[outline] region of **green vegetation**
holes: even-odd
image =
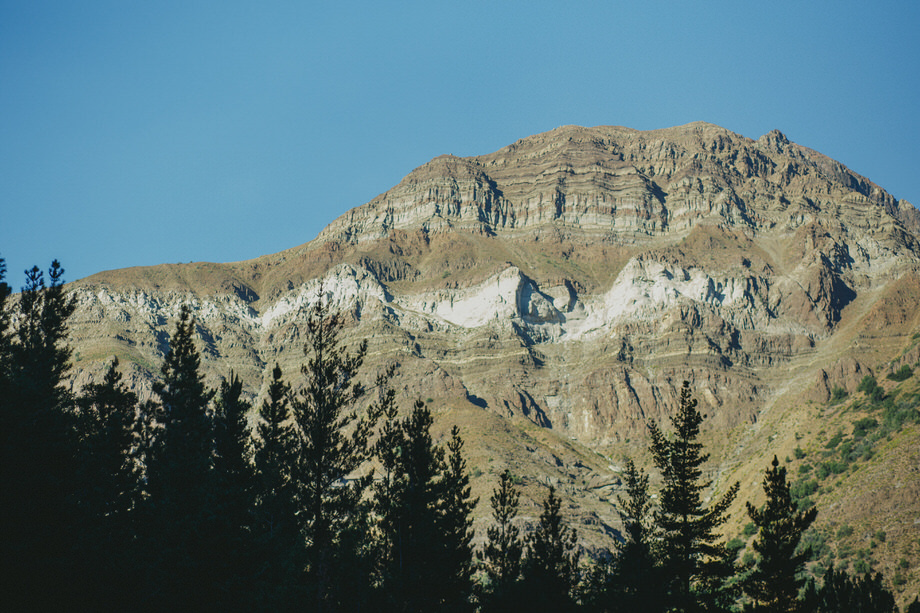
[[[841,402],[847,398],[849,394],[844,388],[840,387],[834,387],[831,393],[830,404],[837,404]]]
[[[763,485],[767,498],[765,506],[759,509],[747,502],[747,513],[760,530],[751,547],[758,555],[755,566],[742,580],[744,592],[752,600],[754,610],[775,611],[794,611],[798,606],[798,594],[804,583],[802,571],[810,553],[798,549],[804,532],[812,525],[818,513],[816,508],[801,509],[793,503],[786,477],[786,467],[781,468],[775,455],[771,467],[766,472]]]
[[[887,374],[887,379],[898,382],[904,381],[908,379],[913,376],[913,371],[911,367],[905,364],[906,365],[901,366],[899,370],[893,373]]]

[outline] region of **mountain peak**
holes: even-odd
[[[836,215],[845,201],[881,208],[912,231],[920,230],[910,212],[901,210],[893,196],[834,160],[793,143],[777,129],[754,141],[711,123],[696,122],[671,128],[643,131],[615,126],[582,127],[571,124],[525,138],[490,154],[462,158],[451,155],[439,156],[409,173],[398,185],[332,223],[320,238],[354,242],[377,237],[393,229],[435,231],[464,228],[481,234],[542,233],[552,229],[622,236],[659,236],[675,230],[685,231],[702,219],[754,228],[760,224],[789,225],[789,208],[827,209],[827,215]]]
[[[276,362],[288,373],[299,372],[307,317],[320,291],[343,314],[347,344],[369,341],[366,365],[375,373],[398,367],[399,399],[405,406],[422,397],[434,408],[442,433],[458,423],[469,446],[475,494],[487,501],[492,477],[509,466],[537,492],[539,483],[565,483],[585,538],[602,543],[618,523],[613,507],[620,476],[607,458],[642,457],[648,419],[665,423],[686,379],[705,410],[717,489],[738,479],[756,491],[767,460],[801,449],[825,453],[831,432],[853,432],[851,420],[868,409],[861,403],[847,410],[829,400],[857,392],[861,377],[918,363],[920,319],[915,308],[920,290],[920,245],[908,228],[920,226],[916,209],[838,163],[773,131],[754,141],[712,124],[699,122],[648,132],[613,126],[564,126],[477,157],[439,156],[411,171],[398,185],[335,220],[313,242],[244,263],[171,265],[103,273],[70,285],[78,306],[71,323],[77,386],[103,370],[103,360],[117,354],[133,387],[145,398],[166,349],[172,319],[183,304],[193,307],[204,372],[213,388],[231,368],[255,396]],[[920,498],[886,467],[890,486],[915,518]],[[870,520],[891,533],[906,514],[892,507]],[[842,506],[828,507],[828,521],[854,521]],[[861,499],[859,507],[876,509],[892,496]],[[916,435],[904,448],[917,449]]]

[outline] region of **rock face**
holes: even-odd
[[[666,420],[683,380],[689,380],[709,416],[706,423],[718,463],[755,461],[737,442],[767,424],[775,407],[810,400],[823,403],[833,388],[856,389],[848,377],[872,371],[894,356],[916,325],[916,314],[885,305],[917,285],[920,271],[920,216],[913,207],[831,159],[791,142],[777,130],[754,141],[710,124],[698,123],[648,133],[619,127],[564,127],[519,141],[492,154],[468,158],[441,156],[413,171],[395,187],[333,221],[315,240],[290,250],[243,263],[170,265],[101,273],[70,285],[80,304],[72,322],[78,384],[96,373],[110,355],[118,355],[142,394],[161,361],[180,303],[193,305],[206,371],[212,383],[234,369],[257,397],[267,372],[277,362],[293,376],[301,365],[305,314],[319,293],[348,314],[348,339],[369,339],[371,369],[397,363],[404,397],[430,399],[443,421],[458,420],[469,427],[474,466],[497,473],[508,464],[537,481],[567,482],[588,526],[616,525],[615,513],[601,502],[617,479],[615,466],[600,456],[642,452],[647,419]],[[716,489],[729,481],[730,473],[720,469]],[[479,479],[485,500],[492,482]]]

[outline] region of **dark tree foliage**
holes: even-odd
[[[739,484],[735,482],[721,498],[709,508],[703,507],[702,492],[710,487],[711,482],[703,481],[701,467],[708,459],[709,455],[702,452],[702,444],[696,442],[704,418],[697,408],[697,401],[691,397],[689,383],[685,381],[682,387],[678,412],[670,418],[675,433],[668,439],[655,422],[649,424],[651,440],[650,448],[656,466],[661,471],[663,479],[659,507],[654,517],[661,534],[660,558],[667,583],[669,607],[678,611],[720,609],[722,600],[731,600],[730,595],[723,593],[725,580],[730,577],[734,570],[728,561],[729,557],[715,530],[726,520],[726,512],[737,493]]]
[[[138,529],[136,512],[141,501],[141,467],[138,406],[138,397],[127,388],[118,369],[119,362],[115,357],[100,382],[87,385],[77,400],[76,422],[78,437],[76,495],[78,549],[82,559],[78,571],[87,601],[82,604],[92,608],[125,607],[132,603],[134,588],[140,578],[135,562],[138,558],[134,538]]]
[[[292,475],[299,453],[297,436],[292,423],[289,405],[290,387],[283,379],[281,367],[276,364],[273,370],[267,398],[262,402],[259,412],[258,437],[253,440],[254,467],[256,475],[255,507],[253,533],[256,543],[253,555],[260,562],[254,577],[258,598],[266,608],[280,608],[290,600],[301,563],[297,521],[297,493]]]
[[[0,408],[4,407],[9,397],[11,375],[10,370],[12,366],[11,357],[10,320],[6,302],[12,292],[10,286],[4,281],[7,269],[4,258],[0,258]]]
[[[594,570],[589,593],[591,603],[599,610],[610,611],[640,611],[651,613],[663,610],[664,603],[661,592],[661,578],[653,550],[655,539],[655,528],[653,524],[652,505],[648,487],[649,477],[629,459],[624,474],[626,498],[618,496],[619,507],[618,512],[623,523],[623,542],[619,544],[612,559],[598,562]]]
[[[384,477],[375,484],[374,510],[379,516],[380,533],[377,546],[379,565],[377,571],[382,608],[389,610],[422,611],[437,610],[442,606],[441,599],[445,585],[437,583],[444,580],[440,568],[442,544],[439,540],[440,479],[444,466],[444,451],[434,444],[429,430],[433,422],[430,412],[421,400],[417,401],[411,415],[397,423],[394,398],[388,398],[382,407],[387,418],[375,447]]]
[[[281,368],[276,364],[272,371],[272,379],[268,389],[268,395],[259,409],[260,422],[257,427],[259,435],[253,442],[254,463],[258,481],[256,500],[257,530],[265,534],[268,539],[273,539],[279,533],[289,537],[294,534],[296,502],[292,470],[298,456],[297,436],[292,424],[289,404],[290,386],[284,382]]]
[[[447,446],[448,455],[434,443],[430,431],[433,422],[430,411],[420,399],[412,411],[404,420],[398,420],[394,393],[388,389],[379,403],[379,412],[385,419],[373,448],[382,473],[374,483],[373,508],[376,523],[374,551],[377,562],[375,569],[377,607],[383,610],[404,611],[454,611],[470,609],[472,562],[472,535],[470,514],[476,501],[470,498],[469,478],[462,454],[462,441],[456,428],[452,430]]]
[[[759,531],[753,543],[753,547],[758,556],[756,565],[743,584],[744,592],[752,599],[754,611],[789,612],[802,610],[797,594],[805,581],[800,576],[809,555],[808,550],[795,553],[803,533],[814,521],[817,515],[817,509],[813,507],[800,513],[791,498],[785,467],[779,467],[778,459],[774,455],[771,468],[766,470],[763,485],[767,500],[763,508],[759,509],[747,502],[747,513]]]
[[[146,533],[149,551],[154,557],[154,571],[149,580],[151,597],[161,605],[183,608],[197,608],[216,601],[222,563],[217,558],[214,515],[212,509],[213,428],[208,408],[214,392],[206,388],[200,370],[200,357],[194,342],[195,324],[188,306],[183,305],[161,371],[162,378],[154,383],[153,389],[159,400],[155,415],[156,421],[147,453],[147,480],[148,494],[146,510],[149,520]]]
[[[119,361],[114,357],[100,383],[93,383],[86,386],[77,400],[76,426],[79,437],[78,505],[86,516],[114,522],[119,521],[135,509],[139,501],[141,473],[139,461],[138,434],[138,399],[136,394],[128,390],[118,369]]]
[[[382,394],[379,404],[380,415],[384,420],[372,449],[374,456],[379,461],[381,474],[374,479],[371,509],[375,519],[374,557],[377,562],[375,570],[375,583],[390,589],[401,579],[399,572],[402,566],[403,554],[402,549],[406,527],[404,503],[408,492],[407,474],[403,467],[405,443],[402,425],[398,418],[398,408],[395,401],[395,391],[391,389]],[[387,596],[387,591],[381,587],[381,601]]]
[[[152,502],[178,517],[186,517],[200,513],[203,509],[212,467],[213,441],[212,422],[207,410],[215,391],[206,389],[200,369],[200,356],[194,342],[195,326],[189,307],[183,305],[161,369],[162,378],[154,383],[153,390],[158,398],[157,427],[147,459],[148,485]]]
[[[320,289],[320,296],[309,315],[305,353],[310,357],[302,369],[305,385],[291,401],[291,410],[299,440],[299,457],[294,467],[293,479],[298,491],[299,522],[306,545],[309,587],[314,610],[335,608],[342,598],[350,598],[349,587],[357,579],[341,576],[346,570],[355,568],[355,557],[361,554],[355,542],[350,551],[343,544],[350,539],[343,539],[360,521],[362,495],[371,481],[369,477],[354,478],[354,474],[368,457],[368,437],[375,423],[375,416],[370,411],[358,416],[357,403],[366,390],[356,379],[366,354],[367,342],[363,342],[353,355],[340,346],[339,337],[343,324],[338,314],[331,313]]]
[[[472,543],[473,535],[471,514],[479,499],[472,499],[469,474],[462,454],[463,442],[457,426],[452,426],[451,437],[447,444],[447,456],[441,480],[442,496],[440,514],[440,539],[443,545],[443,577],[445,593],[442,600],[446,610],[456,610],[469,601],[472,593],[473,553]]]
[[[12,397],[23,413],[39,418],[49,411],[58,413],[70,408],[72,400],[69,392],[60,385],[69,367],[71,351],[66,344],[66,321],[75,309],[74,299],[66,296],[63,285],[64,270],[55,259],[48,271],[50,282],[46,287],[43,273],[36,267],[26,272],[26,284],[20,295],[18,314],[19,319],[15,332],[15,342],[12,348],[13,374],[16,381],[16,394]]]
[[[542,611],[564,611],[574,608],[573,593],[578,584],[579,574],[578,566],[580,555],[576,549],[577,541],[577,531],[566,525],[561,513],[561,499],[555,495],[555,488],[551,486],[547,496],[543,503],[543,509],[537,526],[526,542],[526,552],[523,568],[523,591],[526,595],[527,603],[527,610]]]
[[[231,372],[229,378],[223,381],[216,395],[212,417],[214,443],[212,489],[209,505],[215,520],[214,556],[219,565],[214,570],[218,577],[220,600],[213,604],[227,607],[238,606],[252,598],[255,570],[252,553],[255,542],[252,531],[256,489],[255,474],[252,464],[252,447],[247,415],[252,407],[242,396],[243,390],[241,379]]]
[[[486,590],[482,597],[484,609],[497,611],[510,610],[515,603],[514,586],[519,582],[524,544],[520,534],[520,529],[514,524],[519,508],[519,493],[515,487],[511,471],[507,469],[501,474],[498,487],[494,489],[490,501],[493,523],[487,530],[487,540],[481,555],[482,565],[487,577]]]
[[[894,597],[885,587],[880,572],[874,575],[868,574],[862,578],[852,577],[843,570],[829,568],[825,573],[822,587],[817,589],[813,580],[806,587],[801,610],[817,613],[898,613]]]
[[[67,297],[63,284],[64,269],[54,260],[49,270],[50,283],[46,285],[43,273],[36,267],[26,272],[26,283],[16,303],[7,305],[8,285],[0,283],[3,311],[0,321],[0,434],[3,445],[0,460],[0,483],[4,484],[0,510],[0,552],[3,582],[10,587],[4,601],[5,606],[55,609],[67,605],[80,587],[70,570],[77,558],[74,522],[75,447],[72,394],[61,384],[69,367],[70,349],[66,344],[67,320],[75,308],[73,299]],[[11,324],[10,307],[15,310],[16,322]]]
[[[229,379],[223,381],[217,393],[213,416],[214,440],[214,454],[213,458],[217,496],[215,508],[224,520],[235,526],[249,526],[251,522],[251,511],[254,505],[255,477],[252,462],[253,449],[247,415],[252,407],[242,396],[242,383],[238,376],[231,372]]]

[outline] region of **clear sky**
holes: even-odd
[[[909,1],[635,2],[433,1],[420,2],[196,1],[0,0],[0,255],[8,261],[8,281],[18,290],[24,268],[61,259],[70,281],[106,269],[174,262],[243,260],[306,243],[337,216],[397,184],[411,170],[439,154],[474,155],[491,152],[526,136],[567,124],[663,128],[703,119],[754,139],[776,127],[794,141],[830,155],[899,197],[920,205],[920,3]]]

